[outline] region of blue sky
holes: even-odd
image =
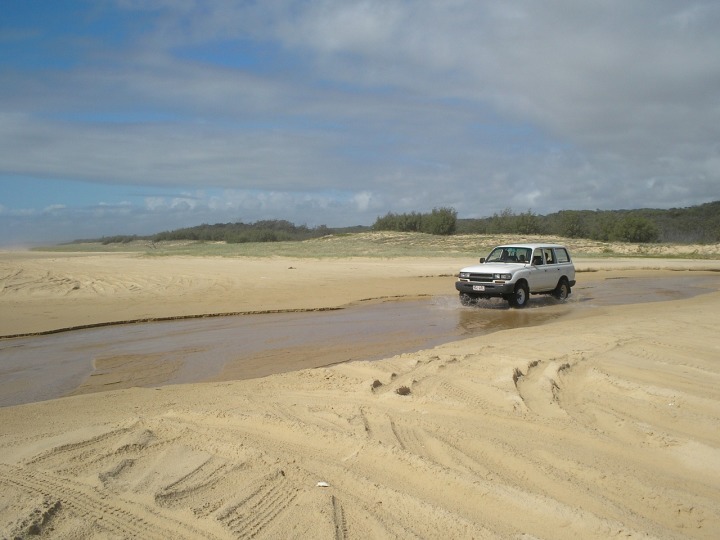
[[[284,219],[311,226],[369,225],[386,212],[428,211],[439,206],[455,207],[460,217],[484,217],[508,208],[544,214],[564,209],[672,208],[720,200],[720,5],[717,1],[487,2],[476,0],[332,0],[265,0],[261,2],[218,0],[100,0],[86,1],[3,0],[0,35],[0,247],[121,234],[146,234],[203,223]]]

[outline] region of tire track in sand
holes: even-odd
[[[76,517],[94,520],[98,526],[114,537],[153,539],[162,540],[169,538],[209,538],[207,531],[201,531],[169,516],[162,515],[155,510],[142,504],[124,499],[109,500],[107,496],[93,488],[65,477],[59,477],[47,471],[39,472],[0,463],[0,486],[7,486],[16,488],[31,494],[39,495],[60,502],[53,518],[61,518],[63,513],[69,513]]]
[[[287,481],[284,473],[280,471],[261,480],[260,486],[252,491],[238,502],[220,511],[217,519],[232,531],[237,537],[253,538],[259,535],[265,528],[276,520],[281,513],[285,511],[291,506],[297,495],[297,491]]]

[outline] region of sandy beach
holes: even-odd
[[[678,300],[599,307],[538,326],[506,330],[371,362],[359,361],[244,380],[123,389],[0,408],[0,538],[428,538],[718,538],[720,528],[720,261],[647,258],[577,259],[578,290],[583,283],[620,278],[673,277],[681,288],[684,275],[708,275],[715,285],[704,294]],[[99,324],[216,314],[331,309],[366,300],[448,295],[458,268],[470,262],[457,258],[338,259],[147,257],[130,254],[88,254],[0,252],[0,334],[4,336],[34,335]]]

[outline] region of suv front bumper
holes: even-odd
[[[515,283],[506,283],[502,284],[490,283],[482,283],[470,281],[455,281],[455,288],[461,293],[478,296],[496,297],[500,297],[508,295],[514,292]]]

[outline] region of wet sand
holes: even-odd
[[[720,261],[632,260],[622,261],[575,261],[589,271],[578,276],[578,310],[538,325],[523,325],[472,337],[472,321],[464,327],[471,333],[435,347],[372,361],[357,361],[252,379],[113,390],[0,409],[0,538],[39,534],[55,538],[606,538],[610,537],[715,538],[720,527],[720,339],[720,287],[688,298],[670,288],[653,292],[659,301],[627,304],[628,295],[619,295],[617,304],[600,305],[609,296],[592,293],[592,283],[645,280],[637,292],[647,295],[649,280],[661,278],[683,283],[690,276],[719,277]],[[297,265],[274,260],[276,277],[297,268],[297,281],[254,290],[268,266],[213,260],[138,261],[126,256],[55,257],[1,258],[4,289],[0,299],[4,334],[44,331],[86,323],[259,309],[336,307],[370,298],[418,295],[434,298],[447,295],[458,260],[406,261],[305,261]],[[544,305],[519,312],[487,305],[485,312],[524,317],[569,306]],[[162,379],[174,365],[158,361],[147,376]],[[126,351],[122,360],[137,367],[135,352]],[[358,276],[353,291],[346,288],[349,276]],[[413,284],[406,295],[399,281]]]

